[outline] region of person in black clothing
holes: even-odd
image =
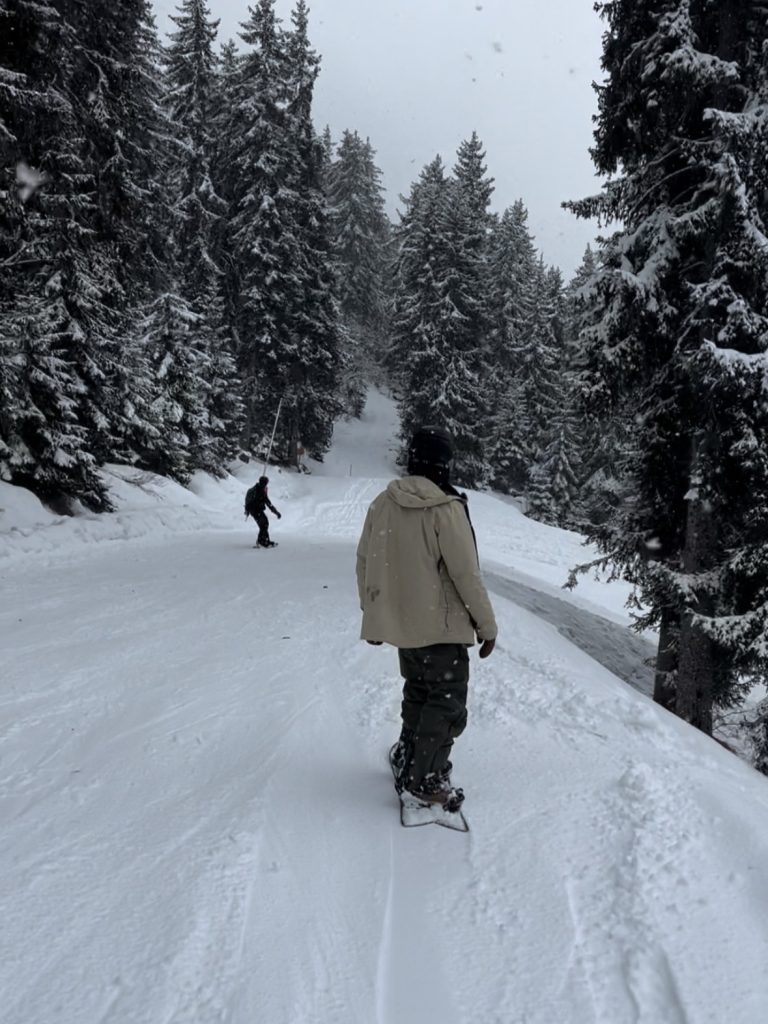
[[[269,539],[269,524],[266,512],[266,507],[280,519],[282,514],[271,504],[268,495],[268,486],[269,480],[265,475],[259,478],[258,483],[248,490],[245,500],[245,511],[246,517],[250,515],[256,520],[259,530],[256,547],[272,547],[276,544]]]

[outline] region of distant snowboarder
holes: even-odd
[[[269,537],[269,523],[266,513],[266,507],[280,520],[281,514],[271,503],[268,496],[268,487],[269,481],[266,476],[262,476],[256,484],[247,491],[245,499],[245,517],[253,516],[259,528],[256,547],[275,547],[276,545]]]
[[[372,644],[388,643],[399,649],[400,674],[404,677],[401,736],[390,754],[398,793],[405,791],[426,806],[436,804],[457,811],[463,799],[463,791],[452,788],[450,754],[454,739],[462,733],[467,721],[466,702],[469,673],[468,647],[479,641],[481,659],[491,655],[498,632],[493,610],[479,571],[477,553],[466,498],[449,484],[454,445],[450,434],[438,427],[423,427],[416,431],[410,444],[406,478],[393,481],[370,505],[357,551],[357,581],[363,619],[361,638]]]

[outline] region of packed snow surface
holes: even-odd
[[[588,581],[572,595],[559,589],[571,566],[590,557],[576,536],[528,521],[511,502],[472,494],[471,507],[501,629],[497,651],[482,664],[473,652],[469,729],[455,747],[455,780],[467,790],[468,836],[435,827],[402,830],[385,753],[398,732],[399,686],[395,651],[360,644],[353,551],[367,505],[392,474],[392,405],[374,392],[362,422],[339,425],[332,454],[308,476],[271,471],[271,498],[284,516],[271,527],[279,548],[254,551],[255,527],[242,519],[242,498],[261,468],[247,466],[222,482],[198,476],[189,491],[125,467],[109,467],[117,512],[103,517],[50,515],[28,494],[5,484],[0,492],[3,670],[0,764],[0,1002],[3,1024],[741,1024],[768,1020],[768,782],[731,754],[655,706],[636,689],[646,686],[648,642],[626,632],[625,588]]]

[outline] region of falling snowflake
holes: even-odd
[[[36,170],[23,162],[19,162],[16,167],[16,181],[18,188],[20,200],[24,203],[43,185],[47,182],[48,178],[47,174]]]

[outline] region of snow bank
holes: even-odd
[[[58,517],[47,511],[38,498],[29,491],[0,480],[0,538],[27,534],[35,530],[63,521],[63,517]]]
[[[0,563],[36,555],[83,556],[91,544],[162,537],[204,529],[228,529],[241,520],[245,483],[230,474],[221,480],[197,472],[188,489],[167,478],[128,466],[110,465],[104,467],[102,474],[116,512],[96,514],[81,508],[74,516],[59,516],[51,514],[29,490],[0,481]]]

